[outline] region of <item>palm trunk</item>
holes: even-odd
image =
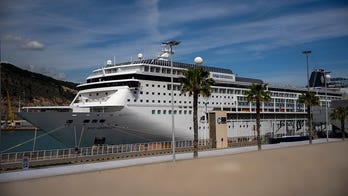
[[[198,158],[198,128],[197,109],[198,93],[194,92],[193,95],[193,121],[194,135],[194,139],[193,143],[194,149],[194,155],[193,153],[194,158]]]
[[[311,109],[310,105],[307,105],[307,111],[308,117],[307,115],[308,121],[308,125],[309,129],[308,134],[309,132],[309,144],[312,144],[312,124],[311,113]]]
[[[345,140],[345,118],[341,118],[341,126],[342,140]]]
[[[256,122],[257,138],[258,149],[260,152],[261,148],[261,144],[260,129],[260,101],[258,100],[256,100]]]

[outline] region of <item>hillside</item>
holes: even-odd
[[[12,105],[13,110],[17,112],[19,103],[20,102],[21,107],[26,106],[41,106],[64,105],[69,105],[75,96],[77,92],[76,87],[77,84],[69,82],[57,80],[47,76],[40,74],[31,72],[17,67],[11,64],[5,63],[1,63],[1,97],[2,95],[1,105],[2,115],[6,114],[8,109],[7,92],[9,93],[10,98]]]

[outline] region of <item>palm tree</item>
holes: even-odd
[[[250,103],[255,101],[256,103],[256,124],[257,136],[258,150],[261,150],[261,146],[260,127],[260,112],[261,102],[263,102],[268,103],[270,100],[271,99],[269,90],[268,92],[267,89],[267,84],[252,84],[252,86],[250,86],[249,91],[246,91],[245,94],[248,101]]]
[[[311,107],[319,105],[319,98],[312,92],[307,92],[300,95],[298,99],[299,103],[302,103],[306,105],[307,107],[307,115],[309,131],[309,144],[312,144],[312,124],[311,111]]]
[[[341,124],[341,130],[342,136],[342,140],[345,140],[345,120],[347,119],[348,115],[348,107],[345,107],[342,106],[335,108],[331,114],[331,116],[330,114],[331,119],[336,120],[340,120]]]
[[[198,100],[198,96],[201,95],[205,97],[209,97],[211,93],[211,85],[213,85],[214,81],[212,78],[209,78],[209,72],[198,66],[199,67],[192,67],[187,70],[183,70],[183,78],[181,78],[182,89],[181,92],[183,94],[188,92],[189,96],[193,95],[193,113],[194,135],[194,142],[193,140],[194,148],[194,158],[198,158],[198,119],[197,115],[198,103],[197,105]]]

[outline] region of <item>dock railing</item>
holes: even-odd
[[[16,163],[21,163],[25,157],[29,162],[36,161],[54,160],[85,157],[101,155],[107,155],[142,152],[155,151],[167,150],[172,148],[172,141],[160,141],[162,142],[139,143],[131,144],[109,145],[101,145],[89,147],[74,148],[49,150],[35,151],[24,152],[4,153],[1,154],[1,164]],[[193,140],[186,140],[182,141],[176,141],[175,144],[177,150],[193,148]],[[199,147],[211,148],[212,144],[211,140],[207,139],[203,140],[199,140]]]

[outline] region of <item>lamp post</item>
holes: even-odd
[[[309,82],[309,72],[308,57],[310,53],[311,55],[311,51],[309,50],[305,50],[307,51],[303,51],[303,54],[307,55],[306,56],[306,60],[307,76],[307,89],[308,95],[310,91]],[[308,121],[308,125],[309,131],[313,131],[311,129],[312,127],[309,123]],[[311,143],[311,138],[309,139],[310,141],[310,145]],[[312,116],[308,117],[311,118],[311,117]],[[308,136],[311,137],[311,135]],[[309,112],[308,110],[307,112]]]
[[[327,88],[327,84],[328,80],[332,77],[328,74],[331,72],[325,72],[324,70],[323,74],[325,75],[322,76],[322,80],[324,80],[325,92],[325,110],[326,126],[326,136],[327,142],[329,142],[328,133],[329,122],[328,113],[328,105]]]
[[[306,55],[306,59],[307,71],[307,88],[309,94],[309,72],[308,57],[310,53],[311,55],[311,51],[309,50],[305,50],[307,51],[303,51],[303,55],[304,53]]]
[[[195,57],[194,62],[194,63],[197,67],[201,65],[203,63],[203,59],[200,57]],[[207,101],[205,104],[205,111],[206,109],[205,113],[207,114]],[[205,138],[204,133],[203,135],[204,140]],[[206,129],[207,127],[207,121],[206,123]]]
[[[172,134],[172,142],[173,158],[173,162],[175,162],[175,137],[174,120],[174,106],[173,83],[173,57],[172,59],[173,53],[173,49],[172,51],[173,46],[179,45],[180,43],[179,41],[172,40],[170,41],[161,43],[170,47],[170,52],[171,70],[171,107],[172,127],[171,126]]]
[[[2,98],[1,91],[1,76],[2,60],[2,49],[1,38],[0,41],[0,123],[2,119],[2,111],[1,113],[2,109],[1,106],[2,106],[1,102]],[[0,125],[0,165],[2,161],[2,151],[1,147],[2,141],[2,134],[1,130],[2,132],[1,128],[2,129]]]

